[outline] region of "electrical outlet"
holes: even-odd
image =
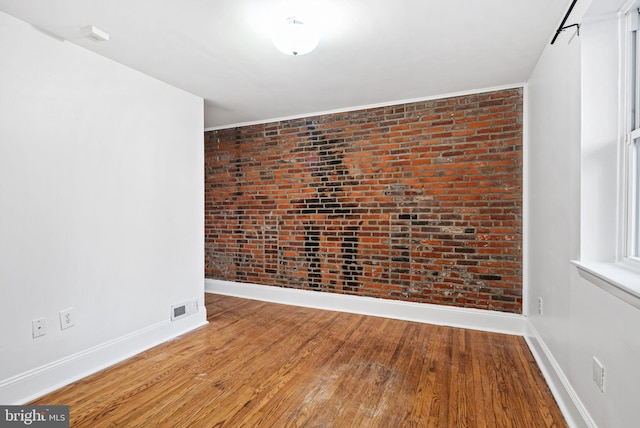
[[[62,310],[59,312],[60,322],[61,329],[64,330],[69,328],[75,325],[75,318],[73,314],[73,310],[74,309],[70,308],[68,309]]]
[[[35,338],[43,336],[46,334],[46,320],[45,318],[41,318],[32,321],[32,334],[33,338]]]
[[[592,371],[592,378],[599,388],[601,392],[604,392],[604,383],[605,377],[604,366],[593,356]]]
[[[543,301],[542,297],[538,297],[538,302],[537,311],[539,315],[542,315],[543,313]]]

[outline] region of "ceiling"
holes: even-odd
[[[0,0],[0,9],[41,29],[205,99],[205,128],[221,128],[239,124],[372,105],[517,84],[526,82],[544,46],[549,42],[569,5],[569,0],[221,0]],[[276,50],[270,39],[271,25],[293,15],[313,22],[322,34],[317,50],[303,56],[287,56]],[[108,42],[94,42],[82,37],[80,28],[93,25],[111,35]]]

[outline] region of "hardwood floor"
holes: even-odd
[[[562,427],[566,424],[524,340],[520,337],[267,303],[207,294],[208,325],[43,397],[31,404],[65,404],[70,406],[72,427],[363,427]]]

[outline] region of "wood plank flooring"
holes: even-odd
[[[72,427],[415,427],[566,427],[565,422],[524,340],[520,337],[289,306],[207,294],[208,325],[43,397],[31,404],[65,404],[70,406]]]

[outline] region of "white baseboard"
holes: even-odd
[[[596,424],[574,390],[563,371],[542,339],[534,325],[529,321],[526,326],[526,330],[525,339],[555,399],[569,426],[573,428],[597,428]]]
[[[124,360],[155,346],[207,324],[205,308],[201,308],[197,313],[175,322],[168,320],[147,327],[143,329],[53,362],[5,380],[0,381],[0,404],[21,405],[29,402],[43,395]]]
[[[493,311],[400,301],[395,300],[302,290],[271,286],[207,279],[205,279],[205,292],[283,304],[367,315],[410,321],[516,335],[524,336],[526,318],[521,315],[504,313]]]
[[[548,348],[533,325],[524,316],[498,312],[374,298],[225,281],[205,279],[205,292],[291,305],[382,317],[440,325],[524,336],[558,404],[570,427],[598,428],[597,427]],[[0,382],[0,404],[24,404],[41,396],[133,356],[155,346],[207,324],[206,311],[203,307],[198,313],[176,322],[164,321],[124,336],[5,380]]]

